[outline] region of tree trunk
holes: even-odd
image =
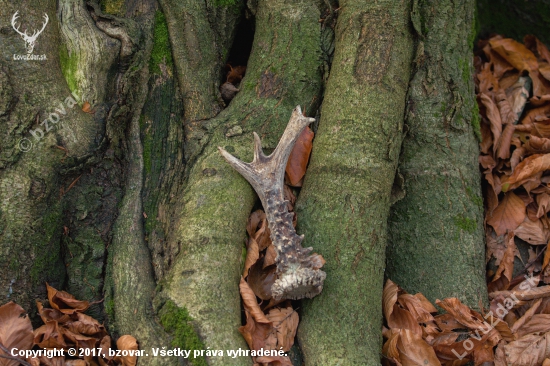
[[[237,284],[241,273],[243,244],[247,219],[257,198],[248,183],[220,157],[217,147],[221,146],[245,161],[252,161],[252,131],[259,132],[265,150],[274,148],[287,123],[290,113],[298,103],[309,111],[316,110],[321,90],[319,28],[319,10],[313,1],[290,1],[259,1],[255,10],[255,28],[254,41],[245,77],[240,84],[240,91],[226,109],[214,118],[206,120],[201,105],[212,105],[200,100],[186,107],[191,101],[184,97],[187,157],[192,162],[185,189],[174,205],[183,208],[171,230],[172,246],[179,246],[180,254],[162,282],[162,290],[156,300],[157,307],[167,320],[183,314],[189,317],[193,329],[180,329],[181,333],[196,332],[206,348],[221,350],[245,348],[246,344],[237,330],[241,323],[241,310]],[[250,364],[247,358],[214,357],[208,360],[209,364],[233,365]],[[174,48],[189,49],[195,44],[180,44],[190,37],[180,37],[171,32],[171,42]],[[163,9],[177,10],[175,3],[168,7],[163,2]],[[171,17],[167,15],[169,30],[182,23],[169,24]],[[181,338],[176,345],[183,347],[186,341]],[[181,89],[194,90],[191,84]],[[181,77],[179,83],[186,83],[187,78]],[[180,69],[185,72],[187,65],[182,65]],[[175,63],[184,62],[175,57]]]
[[[35,56],[46,55],[46,60],[16,60],[14,55],[26,56],[25,43],[20,35],[9,28],[0,38],[3,54],[0,73],[1,81],[0,162],[0,252],[0,268],[7,269],[0,272],[0,287],[9,299],[15,300],[28,310],[34,307],[34,300],[45,298],[45,281],[56,287],[63,286],[66,276],[60,241],[63,226],[62,217],[64,202],[62,188],[66,188],[78,176],[70,170],[82,165],[98,147],[99,139],[94,138],[102,134],[100,121],[80,110],[81,99],[72,95],[64,80],[58,58],[60,38],[55,1],[24,1],[16,7],[12,2],[2,2],[1,22],[5,25],[10,24],[13,16],[19,10],[17,24],[22,31],[26,26],[30,35],[33,28],[39,30],[44,22],[44,13],[49,14],[49,22],[40,35],[34,49]]]
[[[389,226],[390,238],[387,256],[387,277],[411,293],[421,292],[431,301],[448,297],[457,297],[469,306],[477,308],[480,300],[485,304],[487,297],[484,270],[483,202],[480,190],[480,174],[477,161],[479,152],[475,134],[479,135],[479,120],[472,76],[472,48],[474,36],[474,1],[421,2],[413,11],[413,24],[418,36],[415,71],[410,84],[406,122],[407,134],[403,143],[399,169],[404,179],[404,198],[393,206]]]
[[[328,261],[323,269],[327,275],[323,291],[318,297],[304,302],[298,337],[308,365],[379,365],[381,344],[381,302],[387,222],[389,211],[390,195],[400,149],[406,96],[413,45],[409,27],[410,2],[406,1],[385,1],[374,4],[369,1],[341,1],[336,30],[334,59],[323,103],[321,118],[307,175],[296,206],[298,218],[298,233],[306,234],[304,246],[311,246]]]

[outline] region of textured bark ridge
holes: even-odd
[[[317,254],[309,255],[313,248],[302,248],[303,235],[297,235],[292,223],[293,214],[289,213],[287,207],[287,202],[284,198],[283,189],[285,168],[290,154],[296,141],[303,129],[316,119],[303,116],[299,105],[293,111],[289,122],[274,152],[270,156],[265,156],[262,150],[259,136],[254,132],[254,160],[250,163],[245,163],[236,158],[219,146],[220,152],[230,165],[242,175],[252,186],[259,196],[265,210],[272,240],[277,252],[277,278],[272,287],[272,295],[274,299],[291,299],[312,298],[321,292],[326,274],[320,270],[324,262],[321,256]]]

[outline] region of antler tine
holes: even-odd
[[[254,140],[254,154],[253,163],[255,162],[259,162],[263,160],[265,160],[266,157],[262,149],[261,142],[260,138],[256,132],[253,132]]]

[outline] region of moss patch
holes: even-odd
[[[161,74],[159,64],[162,63],[171,68],[173,64],[169,35],[166,19],[162,11],[157,10],[155,14],[154,41],[153,47],[149,64],[151,74],[152,73]]]
[[[62,42],[59,47],[59,56],[60,64],[62,71],[71,92],[80,95],[77,90],[77,79],[76,77],[78,61],[78,57],[75,55],[69,55],[68,51],[65,45]]]
[[[192,319],[185,308],[178,308],[173,301],[168,300],[159,313],[162,326],[173,336],[172,346],[188,350],[201,350],[205,349],[204,343],[200,340],[191,323]],[[193,366],[208,366],[204,357],[199,357],[190,360]]]
[[[458,215],[453,218],[453,219],[456,226],[465,231],[469,233],[472,233],[476,231],[477,225],[476,221],[467,217],[463,215]]]
[[[101,8],[103,12],[113,15],[122,15],[123,12],[124,0],[101,0],[100,3]]]

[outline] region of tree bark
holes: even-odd
[[[101,134],[101,124],[90,115],[81,111],[76,99],[63,81],[58,55],[60,42],[59,27],[55,14],[56,1],[24,1],[16,6],[11,2],[1,2],[3,11],[0,20],[5,25],[10,24],[15,12],[21,9],[17,23],[21,28],[22,21],[32,35],[32,26],[39,30],[44,21],[44,13],[49,14],[49,22],[40,35],[34,50],[35,55],[46,55],[46,59],[33,61],[15,60],[12,55],[26,55],[25,43],[19,34],[8,27],[0,37],[3,54],[0,71],[2,82],[0,134],[0,218],[0,268],[7,269],[0,272],[0,287],[7,297],[16,301],[27,309],[33,308],[35,300],[45,297],[45,282],[60,288],[65,280],[63,257],[59,239],[61,235],[63,202],[59,188],[65,188],[78,176],[69,174],[59,174],[82,164],[98,147],[98,142],[94,137]],[[61,146],[65,152],[55,147]]]
[[[298,337],[308,365],[374,365],[380,363],[381,335],[381,302],[387,222],[391,188],[398,160],[413,44],[409,26],[410,1],[382,1],[375,4],[369,1],[341,1],[336,29],[334,58],[323,103],[321,117],[306,178],[296,206],[298,218],[298,233],[305,234],[305,246],[311,246],[328,261],[323,268],[327,274],[323,292],[314,299],[304,301]]]
[[[214,118],[207,119],[217,114],[215,107],[207,108],[217,103],[209,91],[203,91],[206,95],[191,92],[195,83],[205,83],[205,79],[189,82],[188,79],[215,74],[200,70],[186,77],[179,76],[184,102],[186,140],[185,145],[188,170],[185,190],[175,200],[175,207],[182,207],[172,228],[170,247],[179,247],[179,254],[161,284],[162,289],[156,299],[156,306],[167,321],[180,315],[188,318],[193,329],[180,329],[181,333],[196,333],[205,347],[218,350],[246,348],[246,344],[238,332],[242,314],[237,286],[243,262],[243,243],[247,219],[257,198],[248,183],[223,160],[218,151],[218,145],[244,161],[252,161],[252,131],[261,135],[264,149],[268,151],[274,148],[288,121],[291,112],[298,103],[308,111],[317,109],[321,91],[319,28],[319,10],[314,1],[280,1],[259,1],[253,10],[255,17],[255,30],[254,41],[245,77],[240,84],[240,91],[225,110]],[[199,47],[212,47],[212,38],[196,39],[190,36],[182,37],[177,30],[182,24],[176,21],[178,5],[162,1],[175,54],[189,54],[198,41]],[[245,358],[213,357],[206,361],[213,365],[239,365],[250,364],[251,360]],[[186,74],[189,65],[176,66],[186,61],[184,56],[173,58],[177,69]],[[208,63],[194,63],[197,68],[212,67]],[[173,345],[183,346],[187,340],[182,339]],[[220,86],[220,80],[210,80]],[[182,32],[193,32],[192,27]]]
[[[405,196],[393,206],[389,226],[390,238],[387,256],[387,277],[411,293],[421,292],[431,301],[448,297],[457,297],[471,307],[478,308],[479,300],[486,304],[487,298],[484,270],[483,202],[480,190],[480,174],[477,161],[479,152],[475,133],[479,134],[479,120],[472,76],[472,48],[475,35],[473,1],[422,2],[413,11],[413,23],[418,36],[415,71],[410,84],[406,121],[407,135],[403,143],[399,171],[403,175]]]

